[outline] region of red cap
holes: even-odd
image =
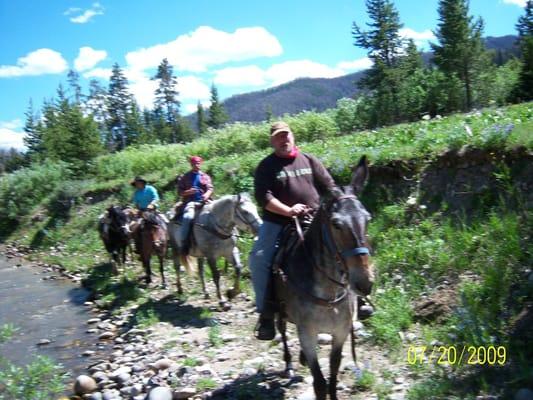
[[[190,163],[203,162],[203,159],[199,156],[191,156],[190,159]]]

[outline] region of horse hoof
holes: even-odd
[[[225,311],[229,311],[231,309],[231,305],[228,302],[224,301],[220,301],[219,304],[222,310]]]
[[[178,294],[181,295],[185,292],[181,289],[183,288],[178,288],[177,291]]]
[[[293,369],[287,369],[283,371],[282,376],[284,378],[288,379],[292,381],[294,381],[296,377]]]
[[[226,294],[228,298],[229,299],[231,300],[235,298],[240,292],[240,291],[234,288],[227,290]]]
[[[209,299],[210,297],[211,296],[207,293],[204,294],[204,299]]]

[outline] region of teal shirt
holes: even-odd
[[[159,201],[159,197],[157,191],[154,187],[150,185],[146,185],[144,189],[137,189],[133,196],[133,202],[137,208],[141,209],[145,209],[151,202],[155,201],[155,202]]]

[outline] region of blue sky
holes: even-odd
[[[46,1],[36,0],[22,1],[0,0],[0,147],[21,146],[24,115],[31,97],[38,110],[44,99],[54,96],[58,84],[65,83],[69,68],[78,70],[85,92],[90,78],[98,78],[106,88],[111,65],[116,62],[125,69],[133,93],[142,107],[151,107],[155,81],[150,80],[162,58],[167,56],[177,76],[183,115],[193,111],[198,101],[208,105],[209,86],[215,82],[223,99],[235,94],[268,88],[301,77],[334,77],[369,67],[364,50],[352,46],[351,26],[354,20],[361,26],[367,21],[364,0],[271,0],[267,2],[236,0],[156,0]],[[470,0],[471,15],[484,17],[486,37],[514,34],[516,21],[523,12],[524,0]],[[404,27],[403,34],[416,40],[420,47],[426,48],[437,23],[437,0],[414,1],[395,0]]]

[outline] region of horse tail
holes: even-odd
[[[186,255],[180,255],[180,260],[182,264],[183,265],[184,265],[187,275],[192,276],[194,275],[194,272],[192,267],[190,263],[190,257]]]

